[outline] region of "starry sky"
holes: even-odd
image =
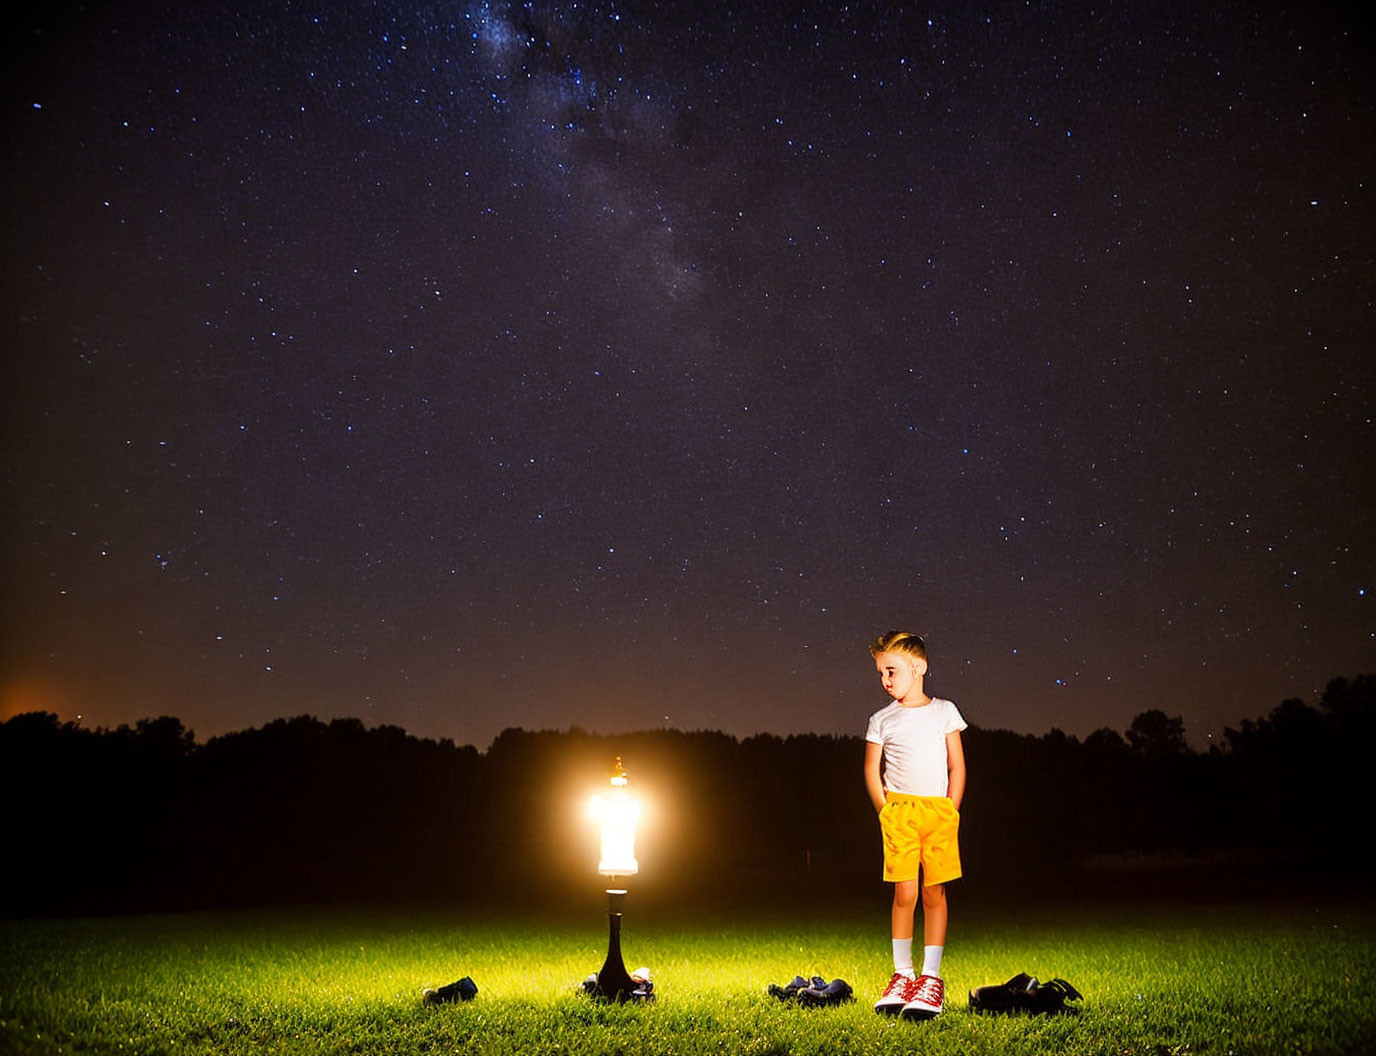
[[[101,727],[171,713],[204,738],[287,716],[352,717],[484,747],[503,727],[856,734],[884,702],[866,644],[889,627],[928,636],[931,691],[954,699],[977,726],[1083,735],[1155,707],[1185,718],[1191,742],[1376,666],[1373,292],[1376,288],[1376,53],[1369,28],[1340,6],[1285,4],[495,2],[116,2],[27,9],[5,37],[5,103],[3,716],[39,709]]]

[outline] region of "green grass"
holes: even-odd
[[[577,925],[395,914],[265,913],[0,922],[0,1052],[17,1054],[293,1053],[746,1054],[927,1053],[936,1054],[1351,1053],[1376,1050],[1376,912],[1357,906],[1229,906],[1173,910],[1101,907],[1091,913],[1045,912],[1017,923],[1010,911],[955,913],[946,963],[949,1008],[937,1021],[915,1024],[878,1017],[868,1007],[889,974],[885,905],[864,917],[791,923],[783,916],[712,923],[666,919],[663,911],[625,918],[627,967],[651,966],[660,1000],[652,1006],[607,1006],[575,993],[579,980],[600,966],[606,943],[604,916]],[[1021,970],[1043,977],[1065,976],[1086,995],[1080,1015],[1052,1018],[975,1016],[966,1009],[964,995],[972,986],[1001,981]],[[845,977],[861,1000],[841,1008],[808,1010],[782,1005],[763,994],[769,981],[785,982],[796,973]],[[434,1007],[419,1002],[421,987],[446,983],[471,974],[481,991],[469,1004]]]

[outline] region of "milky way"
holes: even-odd
[[[1373,502],[1374,58],[1367,30],[1316,4],[1221,13],[1187,5],[761,5],[758,13],[693,4],[385,4],[355,6],[122,4],[27,15],[7,46],[5,325],[7,385],[4,715],[37,708],[98,726],[175,713],[202,737],[287,715],[348,716],[484,746],[503,726],[855,733],[882,699],[865,644],[891,626],[929,636],[932,690],[955,699],[972,723],[1025,731],[1119,729],[1148,707],[1185,716],[1193,740],[1373,666]]]

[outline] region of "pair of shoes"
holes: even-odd
[[[770,984],[767,989],[769,995],[785,1002],[795,1002],[805,1007],[819,1007],[846,1003],[854,999],[852,989],[846,981],[838,978],[829,982],[823,977],[817,975],[807,979],[799,975],[786,985]]]
[[[431,1004],[437,1004],[458,1001],[467,1001],[473,999],[479,990],[473,980],[466,976],[457,981],[438,988],[426,988],[422,994],[422,1001]]]
[[[1078,1000],[1083,997],[1067,980],[1056,978],[1042,984],[1034,977],[1021,973],[1002,984],[979,987],[970,992],[969,999],[971,1009],[976,1012],[1007,1012],[1024,1011],[1035,1014],[1073,1013],[1079,1010],[1066,1005],[1067,1000]]]
[[[814,977],[811,985],[798,992],[797,1000],[801,1006],[810,1008],[831,1006],[849,1003],[854,1000],[852,987],[843,979],[837,978],[823,986],[816,985],[824,980],[819,977]]]
[[[944,983],[939,977],[928,975],[912,978],[896,971],[873,1008],[880,1014],[899,1015],[909,1019],[928,1019],[940,1014],[943,1008],[944,996]]]

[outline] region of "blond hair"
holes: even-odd
[[[879,636],[870,646],[869,650],[872,657],[877,657],[884,652],[897,652],[907,654],[925,661],[927,657],[925,642],[918,634],[891,630]]]

